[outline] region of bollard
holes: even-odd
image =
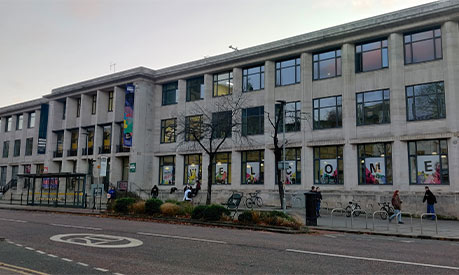
[[[423,233],[423,225],[422,221],[424,216],[434,216],[435,218],[436,233],[438,236],[438,230],[437,215],[433,213],[423,213],[421,216],[421,236]]]
[[[375,231],[375,225],[374,218],[377,213],[388,213],[385,211],[379,210],[374,212],[373,213],[373,231]],[[389,231],[389,221],[387,224],[387,231]]]

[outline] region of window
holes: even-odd
[[[359,184],[392,184],[392,147],[391,143],[375,143],[373,144],[364,144],[358,145],[358,149],[359,173]]]
[[[97,104],[97,95],[93,95],[92,98],[92,104],[91,113],[92,115],[96,114]]]
[[[201,139],[202,129],[202,115],[196,115],[194,116],[190,116],[186,117],[185,124],[185,141],[195,141]]]
[[[224,184],[228,185],[231,184],[231,153],[229,152],[227,153],[217,153],[214,158],[212,165],[213,173],[214,177],[213,178],[213,184]]]
[[[200,154],[195,154],[191,155],[185,155],[185,161],[184,159],[185,167],[185,181],[184,179],[185,184],[191,185],[195,185],[197,181],[202,179],[202,155]]]
[[[36,174],[43,174],[45,170],[44,168],[44,164],[36,164]]]
[[[175,185],[175,156],[162,156],[164,157],[160,157],[160,180],[159,184],[162,185]]]
[[[339,76],[341,76],[341,50],[334,50],[332,51],[326,52],[313,55],[313,79],[316,80],[329,78]]]
[[[171,119],[161,120],[161,143],[172,143],[176,141],[176,119],[175,118]]]
[[[410,184],[449,184],[448,159],[448,154],[447,141],[443,139],[444,140],[430,140],[412,141],[408,142],[410,178]]]
[[[424,120],[446,118],[445,96],[444,89],[444,82],[435,82],[437,83],[424,84],[406,87],[407,120],[409,121]]]
[[[285,116],[286,120],[285,122],[286,132],[296,132],[301,130],[301,103],[302,102],[299,101],[295,102],[290,102],[285,104]],[[275,106],[276,108],[275,112],[277,117],[280,112],[281,116],[279,122],[279,128],[278,132],[283,132],[283,117],[282,110],[278,110],[281,108],[281,104],[276,104]]]
[[[243,136],[264,134],[264,106],[260,106],[260,107],[249,108],[245,109],[242,110],[242,134]]]
[[[227,138],[232,136],[232,111],[222,111],[224,112],[220,112],[214,113],[212,115],[212,122],[213,138]]]
[[[22,115],[17,115],[16,124],[16,130],[22,130],[23,128],[23,115],[21,114]]]
[[[111,125],[105,125],[107,126],[103,126],[103,142],[102,153],[110,153],[111,151],[111,134],[112,130]]]
[[[250,68],[243,69],[243,83],[242,92],[246,92],[264,89],[264,65]]]
[[[440,59],[442,58],[442,47],[441,30],[439,27],[434,29],[415,33],[409,34],[404,35],[405,60],[405,64],[409,64]]]
[[[199,77],[190,79],[187,80],[187,91],[186,98],[187,102],[204,99],[204,77],[203,76]]]
[[[4,141],[3,146],[3,151],[2,156],[3,158],[7,158],[9,155],[9,141]]]
[[[356,57],[355,61],[356,67],[356,72],[363,72],[375,70],[388,67],[388,43],[386,39],[378,41],[356,45]]]
[[[2,118],[0,118],[0,130],[1,132],[2,122]]]
[[[20,150],[21,144],[21,140],[15,140],[14,143],[14,151],[13,156],[16,157],[20,156]]]
[[[114,98],[114,92],[112,91],[111,90],[108,94],[108,110],[106,111],[110,112],[113,112]]]
[[[241,184],[264,184],[264,150],[259,150],[257,151],[246,151],[242,152],[242,165],[241,169],[242,175]]]
[[[315,130],[317,129],[338,128],[342,127],[342,96],[334,96],[332,97],[322,98],[313,100],[314,111],[313,120],[314,120],[313,127]]]
[[[178,101],[178,82],[173,82],[171,83],[163,84],[162,87],[162,104],[163,106],[166,105],[176,104]]]
[[[285,184],[289,185],[290,184],[301,184],[301,148],[287,148],[285,155],[285,164],[282,166],[283,160],[280,161],[277,166],[277,173],[283,173],[283,169],[278,169],[284,166],[285,170]],[[277,183],[277,176],[276,178],[276,185]]]
[[[314,184],[344,184],[343,161],[343,145],[339,146],[332,146],[314,147]]]
[[[87,135],[87,151],[85,151],[85,155],[93,155],[94,151],[94,136],[95,128],[88,128],[86,129]]]
[[[66,116],[66,102],[63,102],[63,108],[62,119],[65,120]]]
[[[58,132],[56,132],[57,139],[56,146],[56,151],[54,155],[54,157],[62,157],[63,151],[63,150],[64,132],[62,131]]]
[[[33,138],[27,138],[26,141],[25,155],[28,156],[32,155],[33,143]]]
[[[357,125],[364,125],[379,124],[390,123],[390,93],[388,89],[381,90],[358,93],[356,94],[357,108]]]
[[[228,72],[213,75],[213,96],[216,97],[228,95],[232,94],[233,86],[233,75],[232,71]]]
[[[5,125],[5,132],[10,132],[12,129],[12,117],[8,117],[6,118],[7,122]]]
[[[78,98],[77,101],[77,110],[76,117],[80,117],[81,109],[81,98]]]
[[[15,165],[13,166],[12,167],[12,173],[11,184],[11,188],[15,190],[17,189],[17,182],[18,176],[19,166]]]
[[[79,131],[77,130],[72,130],[71,133],[71,141],[69,153],[69,156],[76,156],[77,154],[78,147],[78,143]]]
[[[276,62],[276,86],[284,86],[297,83],[300,83],[301,79],[301,71],[300,67],[301,65],[300,58],[297,58],[293,59]]]
[[[35,117],[36,113],[34,112],[30,112],[28,115],[28,128],[34,128],[35,126]]]
[[[7,171],[7,166],[2,166],[1,169],[0,182],[0,186],[2,186],[6,185]]]

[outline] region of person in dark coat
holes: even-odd
[[[157,198],[159,194],[159,187],[158,189],[157,185],[154,185],[154,186],[151,191],[151,197],[153,198]]]
[[[320,217],[320,210],[322,197],[321,192],[319,187],[316,187],[315,191],[317,194],[317,204],[316,208],[317,213],[317,217]]]
[[[402,202],[399,196],[399,190],[395,190],[394,194],[393,195],[392,200],[391,202],[395,210],[393,215],[389,217],[389,221],[391,221],[393,218],[398,217],[398,222],[399,224],[403,224],[402,220],[401,219],[401,215],[398,214],[401,212],[401,206]]]
[[[430,213],[435,214],[434,204],[437,203],[436,197],[435,196],[430,190],[428,186],[426,186],[425,189],[425,194],[423,199],[423,203],[427,201],[427,213]],[[435,220],[435,216],[432,216],[432,220]]]

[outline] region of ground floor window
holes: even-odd
[[[391,143],[376,143],[372,144],[364,144],[358,145],[359,177],[359,184],[392,184],[392,147]]]
[[[231,153],[229,152],[227,153],[217,153],[214,159],[213,164],[213,184],[231,184]]]
[[[343,145],[339,146],[332,146],[314,147],[314,184],[344,184],[343,161]]]
[[[283,173],[283,169],[285,169],[285,184],[301,184],[301,148],[287,148],[285,154],[285,162],[282,166],[283,160],[280,161],[277,166],[277,173]],[[283,158],[283,156],[280,157]]]
[[[185,181],[184,179],[185,184],[190,185],[195,185],[199,179],[200,182],[202,179],[202,155],[200,154],[193,154],[191,155],[185,155],[185,170],[184,168],[185,174]]]
[[[162,185],[175,185],[175,156],[162,156],[164,157],[160,157],[160,180],[159,184]]]
[[[410,184],[449,184],[448,159],[448,155],[447,140],[428,140],[412,141],[408,142],[410,177]]]
[[[246,151],[242,152],[242,165],[241,172],[242,170],[242,175],[241,184],[264,184],[264,150],[259,150],[257,151]]]

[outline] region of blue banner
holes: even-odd
[[[134,95],[135,89],[134,85],[130,84],[127,84],[129,85],[126,85],[125,97],[124,118],[123,141],[123,146],[126,147],[132,147],[133,131],[133,123],[134,101]]]

